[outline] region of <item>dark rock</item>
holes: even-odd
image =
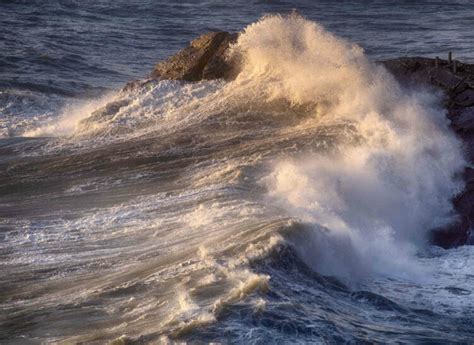
[[[457,74],[452,71],[452,65],[445,60],[440,59],[438,68],[436,68],[436,59],[417,57],[403,57],[379,62],[384,65],[395,77],[403,83],[410,82],[410,83],[431,85],[439,87],[448,92],[461,92],[470,87],[469,82],[474,81],[474,65],[465,64],[458,62]]]
[[[454,103],[463,107],[469,107],[474,106],[474,90],[472,89],[467,89],[457,94],[454,99]]]
[[[431,237],[430,239],[431,243],[446,249],[463,245],[467,244],[470,234],[470,229],[469,224],[464,221],[458,221],[454,223],[440,229],[436,229],[431,232]]]
[[[142,89],[146,87],[151,86],[156,83],[156,81],[151,79],[146,79],[142,80],[133,80],[127,83],[121,90],[127,92],[139,89]]]
[[[464,191],[455,197],[453,201],[454,206],[459,215],[459,219],[455,222],[443,228],[433,231],[431,240],[435,244],[444,248],[448,248],[466,244],[472,244],[472,228],[474,217],[474,169],[466,168],[464,173],[465,187]]]
[[[469,162],[474,162],[474,131],[470,131],[463,129],[462,131],[458,130],[457,132],[459,136],[462,140],[463,152],[465,157],[468,161]]]
[[[454,129],[459,132],[471,132],[474,128],[474,106],[469,107],[458,107],[454,109],[452,113],[450,113],[451,124]]]
[[[206,65],[203,70],[202,78],[207,80],[220,79],[218,78],[229,79],[234,79],[239,71],[236,61],[230,61],[226,54],[228,49],[229,45],[235,42],[238,38],[238,34],[234,33],[235,34],[229,34],[221,43]]]
[[[234,64],[227,60],[226,55],[227,49],[231,43],[235,42],[237,38],[237,34],[231,34],[227,32],[211,32],[201,36],[190,43],[190,45],[166,60],[157,64],[151,76],[152,79],[165,79],[189,81],[198,81],[204,79],[208,79],[229,78],[236,74],[234,71]]]
[[[444,248],[449,248],[467,244],[474,244],[474,232],[473,228],[474,222],[474,170],[470,168],[466,168],[465,177],[466,184],[463,192],[456,196],[453,201],[454,207],[459,216],[458,220],[452,224],[440,229],[435,229],[432,233],[432,243],[433,243]]]

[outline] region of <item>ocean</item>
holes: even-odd
[[[429,244],[429,231],[455,220],[451,199],[464,188],[461,173],[466,165],[460,141],[449,126],[439,91],[402,86],[376,61],[403,56],[446,57],[450,50],[461,61],[474,63],[474,3],[470,1],[187,1],[0,1],[0,282],[0,344],[80,343],[91,344],[207,343],[244,344],[371,344],[375,343],[468,344],[474,342],[474,246],[443,249]],[[190,82],[157,80],[142,88],[122,90],[127,81],[146,78],[156,63],[177,52],[202,33],[219,30],[242,33],[228,53],[244,61],[237,79]]]

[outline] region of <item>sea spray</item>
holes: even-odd
[[[275,162],[274,171],[266,180],[272,200],[303,221],[314,225],[314,236],[322,237],[320,228],[329,230],[325,246],[321,238],[312,242],[315,248],[305,248],[305,257],[312,266],[327,274],[351,276],[357,265],[371,272],[409,276],[413,275],[411,258],[424,241],[429,230],[452,219],[452,206],[450,200],[460,189],[461,183],[453,178],[465,166],[458,142],[448,128],[443,112],[434,95],[419,91],[405,90],[381,67],[368,61],[360,48],[334,36],[316,24],[296,15],[286,16],[269,16],[246,28],[233,48],[233,54],[239,54],[244,68],[235,83],[250,85],[265,95],[268,101],[283,98],[291,104],[314,104],[314,114],[324,124],[340,122],[352,124],[356,129],[357,140],[348,145],[340,144],[333,154],[302,154],[296,158],[281,158]]]
[[[81,121],[82,120],[88,117],[98,109],[99,109],[113,100],[116,96],[115,92],[111,92],[96,98],[84,100],[71,100],[65,103],[59,112],[60,113],[56,118],[44,120],[35,128],[25,131],[22,135],[26,137],[43,137],[47,136],[58,137],[70,136],[76,132]]]

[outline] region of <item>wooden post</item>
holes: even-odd
[[[451,63],[452,63],[452,52],[449,52],[448,55],[448,62]]]
[[[437,55],[435,58],[435,68],[438,69],[439,67],[439,58]]]
[[[456,73],[457,71],[457,63],[455,59],[453,62],[453,73]]]

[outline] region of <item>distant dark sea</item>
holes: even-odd
[[[9,1],[1,0],[0,31],[0,87],[15,87],[75,94],[91,92],[96,89],[116,87],[133,78],[139,78],[149,73],[155,63],[182,48],[191,40],[205,32],[215,30],[239,31],[265,14],[274,13],[288,13],[295,9],[308,18],[322,24],[326,29],[363,47],[370,58],[377,59],[404,56],[436,56],[445,57],[450,50],[462,61],[474,61],[474,32],[472,28],[474,21],[474,3],[467,1],[271,1],[121,1]]]

